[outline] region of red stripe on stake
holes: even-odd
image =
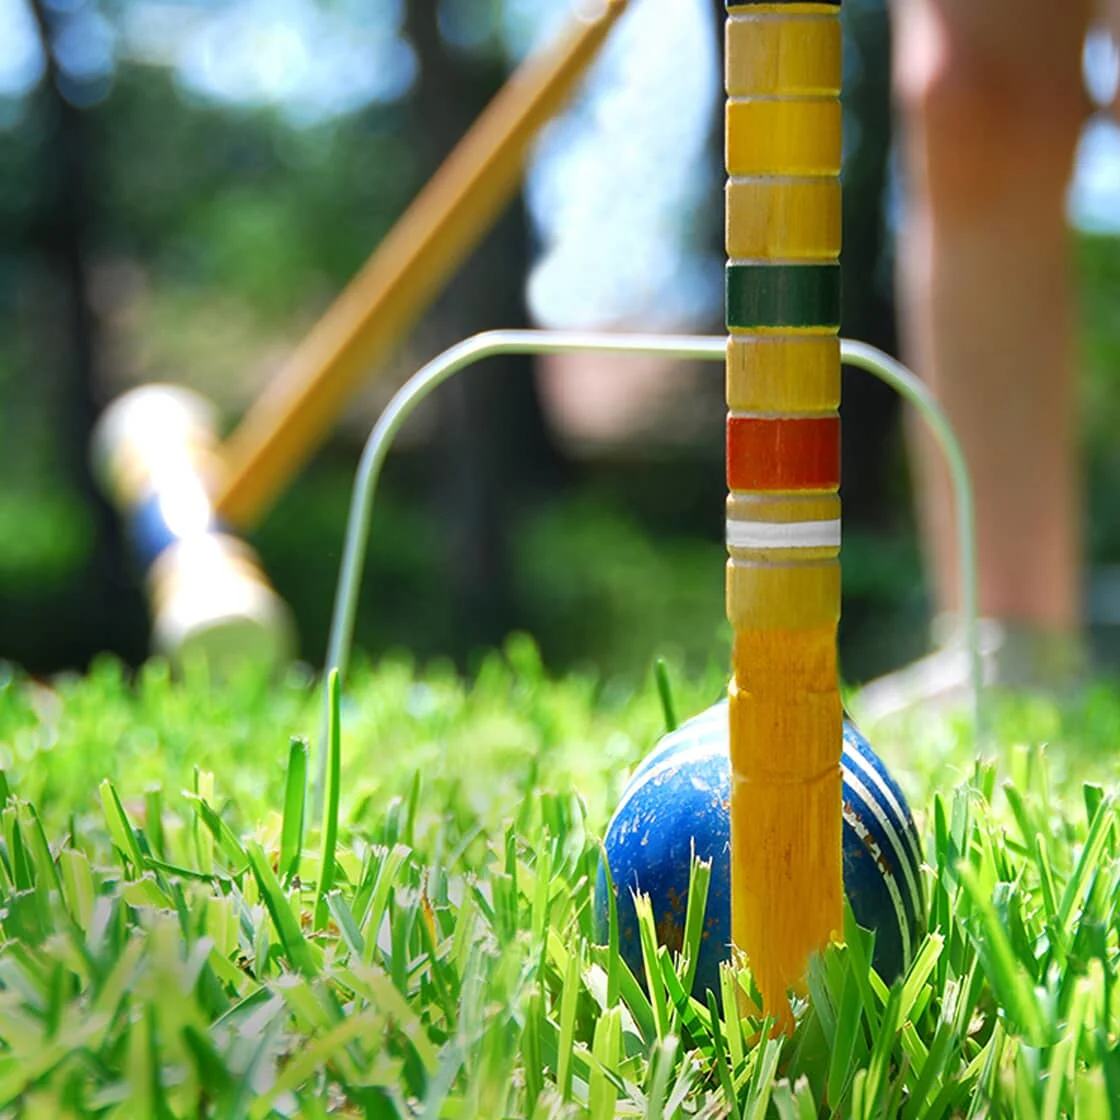
[[[729,490],[737,491],[836,490],[840,480],[840,422],[838,416],[787,418],[761,418],[729,416],[727,422],[727,481]]]

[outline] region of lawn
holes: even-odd
[[[767,1040],[763,1022],[726,1013],[751,977],[725,969],[720,1000],[686,997],[695,937],[678,957],[652,950],[638,979],[593,935],[591,899],[600,835],[629,772],[664,728],[653,677],[638,691],[580,675],[551,680],[528,639],[488,658],[469,684],[448,669],[393,660],[357,669],[335,708],[324,828],[305,794],[319,745],[320,695],[310,674],[294,670],[283,682],[214,686],[198,674],[176,684],[157,663],[130,680],[113,661],[44,687],[0,666],[0,761],[7,804],[0,816],[0,1116],[227,1117],[305,1116],[532,1117],[690,1116],[747,1118],[1120,1115],[1120,1022],[1115,985],[1120,938],[1116,778],[1120,768],[1120,692],[1101,682],[1063,705],[1026,697],[1000,701],[980,764],[960,716],[932,714],[873,739],[911,801],[923,840],[930,931],[906,975],[889,988],[868,968],[870,940],[855,927],[813,964],[793,1037]],[[714,701],[722,685],[719,665],[701,677],[672,672],[674,707],[686,716]],[[705,869],[695,868],[694,908],[704,891]]]

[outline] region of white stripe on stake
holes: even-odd
[[[841,519],[801,522],[769,522],[753,520],[728,519],[726,529],[726,543],[729,548],[752,549],[796,549],[841,547]]]

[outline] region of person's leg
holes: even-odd
[[[981,614],[1044,632],[1074,632],[1080,623],[1080,497],[1076,465],[1074,319],[1064,198],[1085,105],[1081,76],[1081,49],[1090,6],[1086,0],[897,0],[894,7],[894,86],[901,119],[907,210],[899,251],[899,295],[907,358],[932,386],[961,437],[978,493]],[[950,613],[960,607],[952,499],[945,472],[928,437],[914,440],[919,512],[939,609]]]
[[[963,444],[975,484],[979,527],[980,609],[986,619],[986,678],[1011,683],[1058,683],[1079,667],[1080,583],[1080,490],[1077,464],[1074,308],[1064,202],[1079,130],[1087,110],[1081,79],[1081,49],[1093,0],[893,0],[893,81],[900,126],[906,211],[897,254],[900,323],[906,359],[936,392]],[[931,437],[911,418],[917,510],[939,623],[951,622],[961,605],[953,499],[946,471]],[[865,687],[860,698],[861,715],[873,718],[957,691],[967,680],[968,660],[952,640],[946,650]]]

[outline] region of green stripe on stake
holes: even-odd
[[[728,264],[726,280],[726,321],[729,328],[793,328],[816,327],[839,329],[841,307],[841,272],[839,264]]]

